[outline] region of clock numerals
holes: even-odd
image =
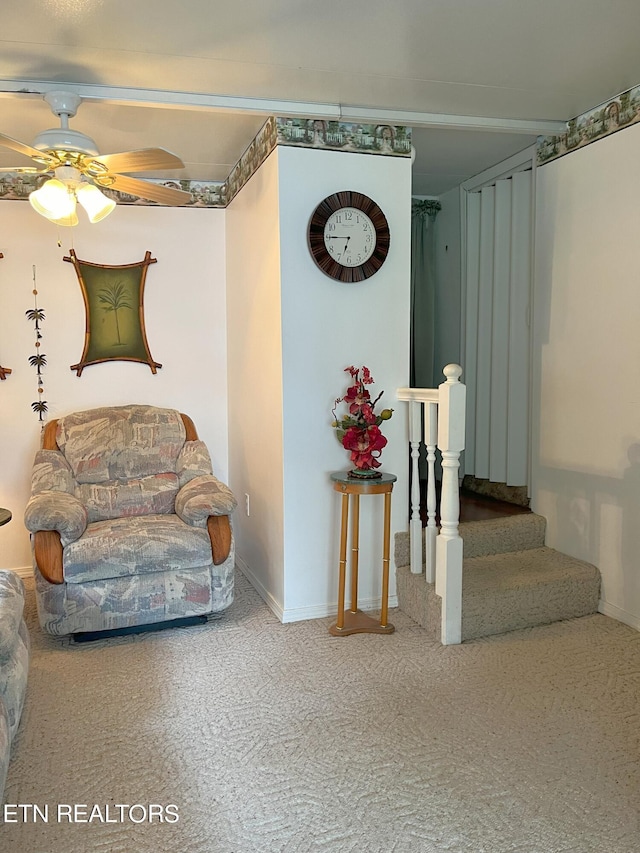
[[[324,233],[324,241],[327,252],[341,265],[347,267],[353,267],[360,266],[370,258],[375,249],[375,241],[373,224],[369,217],[361,211],[354,208],[345,207],[331,213],[325,224]]]

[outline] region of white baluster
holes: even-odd
[[[421,573],[423,560],[422,553],[422,526],[420,516],[419,452],[421,428],[421,412],[422,404],[413,400],[410,404],[410,440],[412,465],[411,506],[412,510],[410,524],[410,568],[412,573]]]
[[[447,365],[444,370],[447,381],[439,386],[440,404],[438,423],[438,445],[441,449],[443,474],[441,504],[441,528],[436,547],[436,592],[442,599],[441,643],[446,644],[461,643],[463,542],[459,534],[459,492],[458,475],[460,454],[464,447],[466,388],[459,380],[462,372],[460,365]]]
[[[436,541],[437,537],[436,516],[436,486],[435,469],[437,434],[437,411],[438,407],[436,403],[426,403],[425,408],[425,428],[424,439],[427,451],[427,524],[425,532],[426,566],[426,581],[434,584],[436,565]]]

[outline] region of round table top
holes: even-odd
[[[12,517],[12,513],[7,509],[0,507],[0,526],[4,525],[10,521]]]
[[[373,477],[359,477],[350,475],[350,471],[338,471],[330,473],[330,479],[340,486],[361,487],[363,492],[368,487],[388,487],[392,488],[392,484],[397,480],[397,475],[386,472],[378,472],[381,476]]]

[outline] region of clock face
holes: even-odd
[[[387,220],[379,206],[371,199],[361,193],[353,191],[343,191],[328,197],[319,204],[313,213],[309,224],[308,235],[309,249],[316,263],[325,274],[341,282],[360,282],[373,275],[383,264],[389,251],[390,235]]]
[[[331,214],[326,223],[324,230],[324,243],[329,254],[340,264],[347,267],[355,267],[362,264],[372,256],[376,245],[376,235],[374,226],[369,216],[359,209],[352,207],[344,207]]]

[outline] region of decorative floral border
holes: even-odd
[[[393,156],[411,157],[412,128],[408,127],[377,124],[363,124],[321,120],[277,117],[278,144],[287,145]]]
[[[225,206],[229,204],[232,200],[262,164],[273,150],[277,143],[276,122],[279,120],[273,117],[269,117],[231,171],[225,183]]]
[[[537,161],[539,165],[545,164],[640,121],[640,86],[636,86],[613,99],[594,108],[569,121],[566,133],[558,136],[540,137],[537,144]]]
[[[411,127],[364,124],[270,116],[231,171],[225,182],[181,180],[150,180],[154,183],[190,192],[193,199],[184,207],[225,208],[258,169],[277,145],[293,146],[401,157],[411,157]],[[48,176],[11,172],[0,176],[0,200],[9,199],[25,200]],[[129,204],[139,206],[161,206],[154,202],[120,192],[104,189],[105,194],[111,197],[119,204]]]
[[[185,207],[225,207],[225,183],[208,181],[146,179],[151,183],[183,190],[191,193],[192,199]],[[30,193],[45,181],[50,175],[35,175],[27,173],[13,172],[8,172],[0,175],[0,200],[27,200]],[[124,193],[104,188],[104,193],[115,200],[119,204],[159,206],[157,203]]]

